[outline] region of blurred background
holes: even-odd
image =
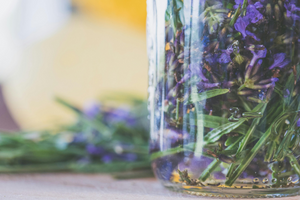
[[[146,35],[145,27],[146,23],[146,1],[134,0],[47,0],[41,1],[33,0],[1,0],[0,13],[0,78],[1,84],[0,107],[0,130],[16,130],[20,129],[37,130],[54,127],[74,120],[74,115],[53,101],[56,96],[71,100],[74,104],[84,105],[109,93],[129,93],[146,100],[148,83],[147,72]]]

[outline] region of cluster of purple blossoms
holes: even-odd
[[[199,15],[199,40],[195,40],[190,45],[189,52],[185,52],[185,34],[189,26],[184,26],[180,29],[174,31],[172,26],[166,26],[166,63],[165,67],[166,77],[166,83],[165,87],[166,95],[166,105],[173,105],[175,108],[179,98],[181,103],[187,101],[191,93],[191,88],[185,86],[195,82],[199,93],[216,88],[229,88],[230,90],[231,102],[239,101],[237,95],[256,103],[267,100],[271,97],[275,86],[283,73],[291,68],[292,62],[289,51],[290,47],[280,47],[274,46],[276,40],[281,45],[285,45],[292,34],[286,28],[282,28],[282,23],[290,20],[299,21],[300,10],[295,0],[287,0],[277,4],[268,0],[235,0],[234,9],[230,10],[224,7],[222,2],[218,0],[214,0],[206,3],[206,9]],[[280,18],[287,21],[278,21],[278,6],[282,15],[285,12],[288,19]],[[204,110],[213,110],[214,104],[208,108],[206,106]],[[238,9],[240,10],[236,18],[234,16]],[[267,34],[272,34],[272,37],[268,38]],[[281,41],[278,38],[288,38]],[[189,64],[184,62],[190,60]],[[287,22],[286,26],[291,25]],[[233,20],[235,22],[230,25]]]
[[[118,161],[133,162],[139,159],[138,153],[133,153],[132,149],[136,148],[134,138],[130,137],[130,139],[124,140],[122,138],[127,136],[121,134],[126,134],[126,131],[131,131],[134,132],[137,128],[143,135],[143,131],[149,131],[144,127],[140,127],[142,126],[138,121],[140,120],[139,117],[134,114],[132,109],[128,107],[120,107],[114,108],[103,105],[98,102],[93,101],[85,105],[83,111],[83,115],[90,123],[95,124],[95,128],[91,129],[94,125],[89,125],[90,129],[88,130],[84,130],[74,135],[73,140],[71,144],[81,145],[81,146],[85,147],[87,154],[84,158],[79,160],[79,162],[83,161],[87,162],[91,162],[91,160],[98,160],[104,163],[109,163],[114,161]],[[147,145],[147,137],[141,141],[145,143],[139,145]],[[85,127],[85,125],[79,122],[79,126]],[[103,134],[106,130],[106,134],[110,134],[109,139],[108,136]],[[101,128],[96,129],[97,126]],[[124,129],[125,131],[121,131]]]
[[[287,0],[285,4],[284,5],[285,9],[286,7],[286,15],[288,18],[292,18],[295,21],[300,21],[300,17],[299,15],[300,11],[300,7],[296,7],[296,5],[294,5],[298,2],[295,0]]]
[[[243,17],[240,16],[237,20],[234,26],[236,30],[240,32],[245,39],[247,36],[251,36],[252,37],[256,40],[259,41],[260,39],[255,36],[256,35],[252,33],[248,30],[246,30],[247,26],[251,23],[254,24],[258,22],[263,19],[263,16],[257,9],[261,7],[262,5],[259,3],[258,5],[257,3],[253,5],[248,5],[246,15]]]

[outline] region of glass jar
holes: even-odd
[[[248,197],[277,197],[298,195],[300,188],[299,178],[300,172],[299,158],[300,154],[300,122],[299,117],[300,103],[300,63],[300,1],[294,0],[148,0],[148,22],[149,88],[149,104],[151,127],[151,136],[150,149],[153,169],[158,179],[168,188],[197,195],[237,198]]]

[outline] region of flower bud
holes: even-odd
[[[280,0],[278,0],[278,4],[281,9],[283,8],[283,2]]]
[[[276,4],[274,8],[275,16],[277,21],[279,21],[281,16],[280,9],[278,4]]]
[[[270,3],[268,3],[266,7],[266,13],[270,18],[272,14],[272,8]]]

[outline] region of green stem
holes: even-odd
[[[273,155],[276,149],[275,150],[276,144],[276,142],[272,141],[269,146],[265,157],[265,162],[270,162]]]
[[[179,108],[180,102],[178,98],[176,101],[176,120],[180,119],[179,118]]]
[[[274,160],[281,161],[283,161],[285,156],[285,151],[288,147],[289,143],[294,132],[295,131],[291,131],[287,132],[279,146],[275,155],[274,156]]]
[[[234,25],[239,16],[241,12],[241,6],[240,4],[234,15],[232,19],[231,20],[229,25],[232,26]]]
[[[243,151],[247,145],[249,141],[257,127],[259,123],[261,118],[257,118],[255,119],[254,119],[251,125],[243,139],[240,144],[236,154],[237,154]],[[253,109],[253,112],[256,112],[261,110],[261,113],[265,113],[263,112],[265,111],[267,104],[262,103],[264,104],[260,104]],[[237,165],[238,164],[232,163],[226,176],[229,177],[231,176],[233,172]]]
[[[228,186],[232,186],[235,181],[248,166],[253,159],[256,155],[260,149],[265,143],[271,134],[272,132],[272,127],[274,126],[270,126],[269,128],[261,138],[251,150],[245,158],[245,159],[242,160],[241,163],[234,172],[225,183]]]
[[[210,164],[207,168],[206,168],[198,179],[203,182],[206,181],[206,180],[210,175],[221,163],[221,161],[217,159],[216,159],[211,163]]]
[[[247,132],[245,136],[241,142],[236,154],[237,154],[243,151],[248,143],[249,139],[250,139],[252,134],[255,130],[257,126],[258,122],[259,124],[259,119],[254,119],[251,126],[250,125],[250,129]],[[230,177],[237,165],[238,164],[232,163],[226,176],[229,177]]]
[[[240,91],[245,88],[247,87],[243,84],[244,85],[241,85],[238,89],[238,91]]]
[[[244,16],[246,13],[246,8],[248,0],[244,0],[242,8],[243,14]]]
[[[296,172],[299,177],[300,175],[300,166],[297,160],[292,153],[288,153],[287,156],[289,158],[291,166],[293,167],[295,172]]]
[[[259,123],[261,118],[255,118],[252,123],[245,136],[240,144],[239,148],[237,152],[237,154],[243,151],[248,143],[252,135],[256,129]],[[256,112],[260,111],[263,114],[265,111],[267,104],[263,103],[261,104],[260,104],[252,110],[254,111],[252,112]]]
[[[244,105],[242,106],[246,109],[245,110],[249,112],[253,110],[252,109],[250,105],[245,101],[243,97],[239,96],[240,99],[242,104]]]
[[[217,159],[215,159],[202,173],[200,177],[198,179],[203,182],[206,181],[206,180],[210,175],[221,163],[221,161]],[[236,148],[234,147],[238,147],[237,146],[241,140],[242,139],[238,139],[238,140],[233,143],[233,144],[226,148],[226,150],[230,150]]]
[[[282,173],[277,176],[278,178],[289,177],[295,174],[295,173],[294,169],[293,171],[289,171],[289,172]]]
[[[237,164],[233,163],[232,163],[229,168],[228,173],[227,171],[226,177],[230,177],[236,168]]]

